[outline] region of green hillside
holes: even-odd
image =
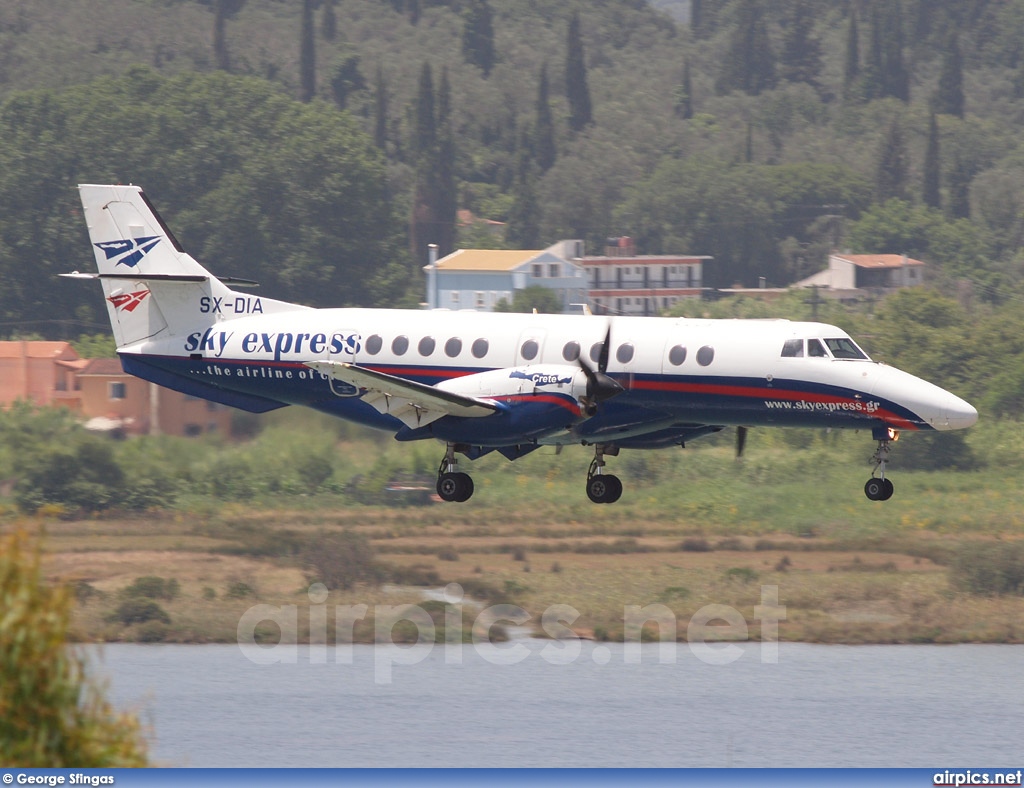
[[[744,0],[664,3],[665,11],[631,0],[562,3],[543,0],[205,0],[18,0],[0,6],[0,318],[23,330],[51,304],[86,325],[101,324],[97,295],[46,284],[57,271],[91,266],[70,187],[78,180],[119,179],[143,184],[193,254],[226,274],[259,277],[274,295],[317,304],[417,302],[421,251],[430,239],[445,247],[496,242],[477,229],[453,227],[456,207],[509,224],[507,244],[528,247],[579,236],[595,251],[607,236],[632,235],[640,252],[713,254],[707,281],[715,285],[785,284],[822,267],[829,247],[908,253],[931,263],[951,295],[956,280],[969,280],[982,300],[999,300],[1018,291],[1024,163],[1017,130],[1024,107],[1024,1]],[[576,14],[592,122],[579,121],[579,74],[573,101],[566,94],[571,20]],[[303,58],[303,11],[308,8],[313,55]],[[548,102],[539,101],[542,71],[548,80]],[[223,44],[215,46],[217,14],[222,14]],[[313,89],[309,107],[298,100]]]

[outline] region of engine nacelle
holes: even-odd
[[[490,445],[521,444],[569,427],[585,417],[583,400],[587,393],[587,375],[581,368],[567,365],[528,365],[519,367],[492,370],[443,381],[436,388],[472,397],[489,399],[501,408],[496,414],[482,418],[443,418],[421,428],[402,430],[396,437],[400,440],[410,440],[428,436],[433,436],[446,441]]]

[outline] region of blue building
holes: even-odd
[[[427,267],[427,308],[491,311],[501,299],[511,304],[515,291],[534,286],[546,287],[556,293],[565,313],[579,310],[571,305],[587,302],[587,282],[584,269],[577,259],[582,253],[582,241],[562,241],[545,250],[488,250],[474,249],[458,250]]]

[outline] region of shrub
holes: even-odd
[[[179,595],[180,585],[176,578],[167,579],[157,576],[144,576],[136,578],[132,584],[121,590],[120,595],[125,598],[139,598],[173,600]]]
[[[757,580],[759,575],[757,571],[749,567],[734,567],[726,570],[725,575],[728,580],[735,580],[744,583],[749,583]]]
[[[240,599],[254,595],[254,590],[251,585],[241,580],[236,580],[229,581],[226,591],[227,598],[234,599]]]
[[[166,638],[169,632],[169,627],[165,623],[158,621],[150,621],[141,625],[137,630],[136,635],[138,642],[145,643],[150,643],[163,642]]]
[[[166,624],[170,624],[170,617],[164,609],[156,602],[148,599],[138,598],[124,600],[118,607],[110,619],[128,625],[144,623],[151,621],[156,621]]]
[[[682,541],[680,547],[681,551],[688,552],[708,552],[712,551],[712,547],[708,541],[704,538],[688,537]]]
[[[146,750],[138,721],[131,715],[115,713],[99,687],[86,677],[86,666],[80,652],[65,643],[71,608],[71,591],[44,586],[38,546],[29,546],[27,537],[20,533],[0,541],[0,610],[4,619],[0,631],[0,763],[7,767],[66,768],[99,768],[147,766]]]
[[[958,549],[951,567],[951,578],[955,586],[975,594],[990,596],[1007,594],[1024,595],[1024,543],[1016,542],[1012,543],[999,542],[995,543],[970,543],[963,545]]]
[[[439,560],[454,562],[459,560],[459,555],[452,547],[443,547],[438,551],[437,556]]]
[[[311,580],[323,582],[329,589],[350,589],[358,582],[379,583],[381,572],[374,560],[374,551],[368,539],[364,536],[351,531],[335,532],[322,531],[308,541],[302,555],[303,562],[309,569],[312,575]]]

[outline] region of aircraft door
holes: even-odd
[[[351,329],[336,330],[328,340],[329,361],[356,364],[363,353],[363,339],[358,331]],[[331,376],[329,380],[331,392],[340,397],[350,397],[357,396],[360,391],[356,387]]]
[[[515,352],[514,366],[542,363],[546,332],[539,328],[525,329],[519,336]]]

